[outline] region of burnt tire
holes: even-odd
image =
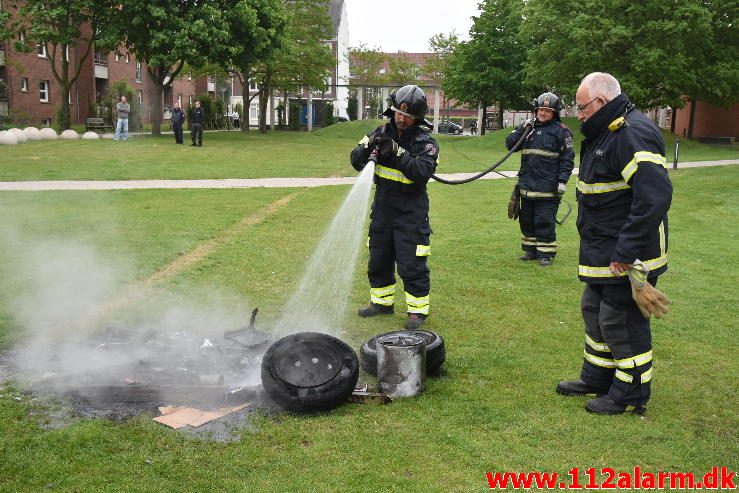
[[[373,375],[377,375],[377,352],[376,347],[378,339],[384,336],[408,334],[420,337],[426,342],[426,371],[428,375],[437,375],[446,357],[444,338],[434,332],[423,330],[399,330],[376,335],[363,343],[360,349],[360,365],[363,370]]]
[[[357,355],[352,348],[338,338],[325,334],[310,332],[305,332],[286,336],[278,340],[268,348],[262,360],[261,371],[262,384],[265,391],[272,400],[286,410],[301,413],[305,413],[330,410],[344,403],[354,390],[359,377],[359,363]]]

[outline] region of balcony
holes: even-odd
[[[108,71],[108,64],[107,57],[100,54],[96,53],[94,59],[94,78],[107,79],[109,78]]]
[[[0,67],[4,67],[5,65],[5,52],[4,47],[1,43],[0,46]]]

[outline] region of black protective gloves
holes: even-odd
[[[391,137],[384,133],[380,132],[375,135],[373,139],[373,143],[379,153],[377,155],[381,162],[386,162],[390,163],[395,162],[395,160],[398,156],[399,145]]]

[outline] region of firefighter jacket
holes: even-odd
[[[639,258],[650,270],[649,277],[657,276],[667,270],[668,225],[667,213],[671,203],[672,187],[666,168],[665,148],[662,134],[655,124],[634,107],[625,94],[621,94],[591,116],[581,127],[585,139],[582,144],[577,185],[578,214],[577,225],[581,237],[578,272],[581,281],[597,284],[627,282],[627,275],[613,276],[609,270],[610,262],[632,263]]]
[[[393,227],[412,229],[419,228],[430,231],[428,224],[429,202],[426,185],[436,169],[439,151],[438,146],[427,128],[417,125],[410,127],[399,136],[395,122],[392,120],[364,137],[350,154],[350,160],[353,167],[359,171],[364,168],[372,151],[371,141],[376,133],[383,132],[399,144],[398,154],[388,162],[378,162],[375,167],[373,180],[377,186],[372,208],[372,222],[370,229]]]
[[[558,183],[567,183],[573,170],[574,160],[573,140],[571,131],[556,117],[550,121],[542,123],[537,121],[534,125],[534,132],[521,144],[521,165],[518,175],[518,180],[521,196],[528,199],[552,199],[559,198],[557,191]],[[525,132],[522,124],[506,138],[506,146],[510,151]]]

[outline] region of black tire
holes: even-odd
[[[347,400],[355,388],[359,375],[359,360],[353,349],[341,340],[330,335],[311,332],[305,332],[290,335],[279,339],[268,348],[262,360],[261,371],[262,384],[265,391],[272,400],[286,410],[303,413],[331,410]]]
[[[422,330],[402,330],[400,331],[394,331],[376,335],[363,343],[360,349],[360,363],[363,370],[373,375],[377,375],[377,353],[376,349],[377,339],[386,335],[405,334],[410,334],[418,336],[424,339],[426,343],[426,371],[428,375],[437,375],[446,357],[444,338],[434,332]]]

